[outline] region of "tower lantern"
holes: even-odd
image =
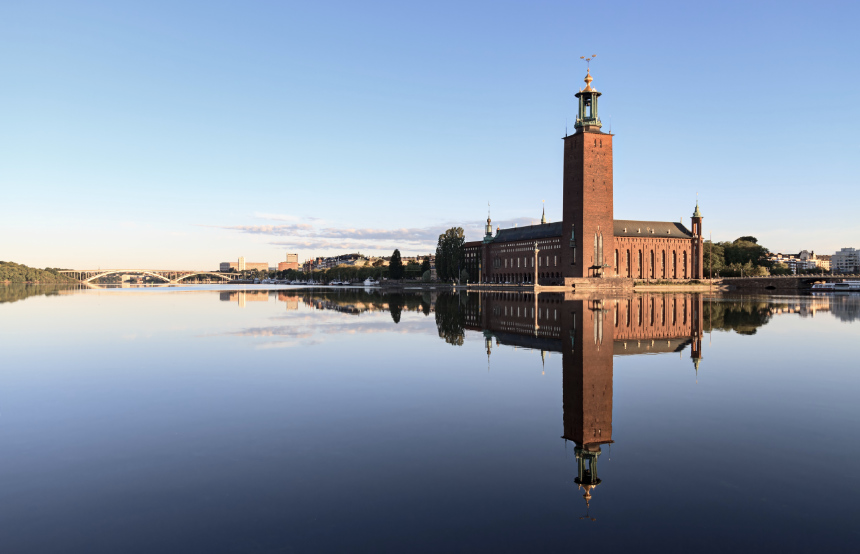
[[[590,62],[595,56],[593,55],[589,58],[582,57],[589,65],[585,79],[586,87],[575,94],[578,101],[578,115],[574,126],[577,130],[586,132],[599,130],[602,125],[598,116],[598,98],[602,94],[591,86],[593,79],[590,73]]]

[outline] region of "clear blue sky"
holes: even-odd
[[[452,224],[466,227],[468,239],[479,237],[489,199],[495,226],[539,220],[542,199],[550,220],[561,219],[562,136],[575,117],[575,94],[586,71],[580,55],[598,54],[592,66],[604,126],[615,133],[615,218],[689,221],[698,191],[706,229],[719,241],[751,233],[772,250],[830,253],[843,246],[860,247],[860,135],[860,73],[858,69],[860,5],[856,2],[319,2],[206,2],[4,2],[0,10],[0,258],[36,266],[209,268],[240,256],[274,265],[289,251],[304,257],[355,251],[389,254],[397,245],[405,255],[432,250],[437,234]]]

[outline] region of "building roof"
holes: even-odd
[[[493,240],[493,242],[508,242],[524,240],[531,240],[542,239],[550,237],[558,237],[562,235],[562,222],[553,222],[553,223],[534,225],[504,229],[499,230]]]
[[[655,238],[659,237],[670,238],[690,238],[694,235],[683,224],[675,222],[638,221],[630,220],[614,220],[614,236],[619,237],[650,237]]]
[[[678,222],[637,221],[633,220],[614,220],[614,236],[619,237],[683,238],[692,238],[694,234],[682,224]],[[560,237],[562,233],[562,221],[545,224],[500,229],[493,238],[493,243],[541,239],[553,237]],[[469,242],[469,246],[477,245],[477,241],[473,244]]]

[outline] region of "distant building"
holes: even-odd
[[[784,264],[795,274],[799,271],[806,271],[819,268],[830,272],[831,262],[830,256],[818,256],[813,251],[803,250],[797,254],[770,253],[767,260],[773,264]]]
[[[860,272],[860,250],[853,248],[843,248],[831,256],[831,267],[833,273],[856,273]]]
[[[237,262],[221,262],[219,268],[219,272],[229,272],[234,269],[237,272],[258,270],[261,271],[268,271],[269,267],[267,262],[246,262],[244,257],[239,257]]]
[[[278,263],[277,269],[278,271],[293,270],[299,270],[298,258],[298,254],[292,254],[288,253],[286,256],[286,261]]]

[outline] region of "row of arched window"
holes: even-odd
[[[631,278],[656,279],[689,279],[688,251],[683,251],[679,254],[677,250],[668,251],[664,249],[657,251],[653,250],[631,249],[620,250],[615,249],[615,265],[619,276]]]

